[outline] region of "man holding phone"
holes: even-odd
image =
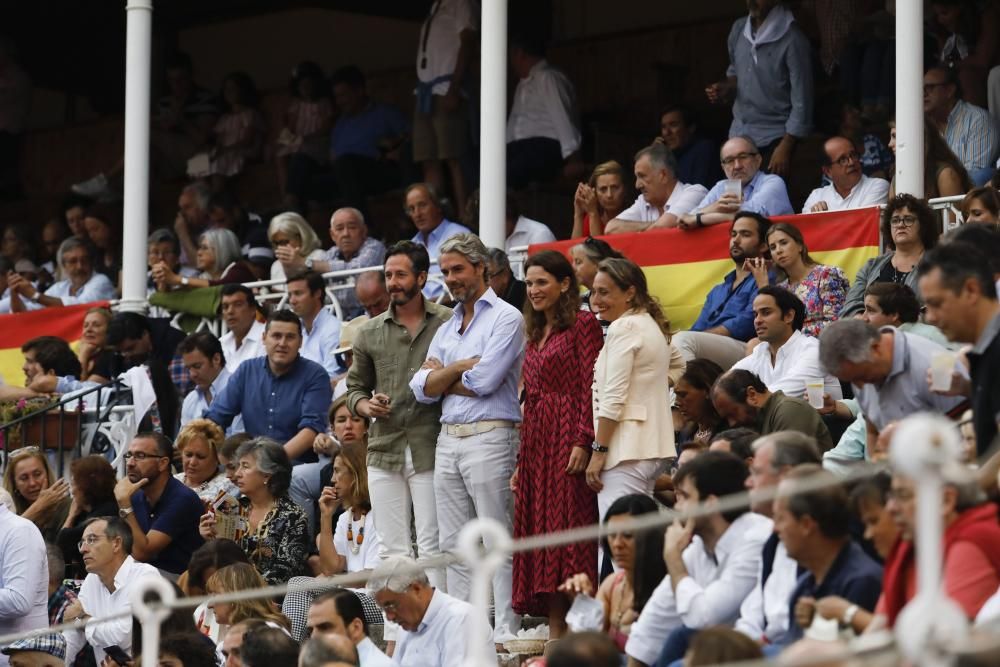
[[[132,549],[132,531],[124,521],[117,517],[98,517],[85,522],[79,549],[88,574],[81,587],[78,599],[65,610],[64,622],[105,617],[113,614],[130,612],[132,588],[146,577],[160,577],[158,570],[151,565],[135,561],[130,554]],[[67,644],[66,664],[72,664],[77,654],[87,642],[92,646],[97,664],[102,664],[107,654],[120,664],[126,664],[111,653],[124,652],[126,659],[132,645],[132,620],[131,615],[112,621],[64,631]]]
[[[418,403],[407,385],[425,360],[432,339],[441,325],[452,317],[452,310],[426,299],[422,293],[430,263],[425,246],[409,241],[402,241],[388,248],[384,261],[386,284],[390,298],[389,309],[365,323],[358,331],[353,342],[353,360],[347,376],[347,404],[353,413],[372,419],[368,448],[368,475],[372,506],[379,516],[380,556],[409,556],[410,532],[410,505],[412,501],[420,559],[440,553],[433,476],[436,443],[440,427],[441,406],[440,402],[427,404]],[[428,568],[427,573],[433,586],[443,588],[445,574],[438,568]]]

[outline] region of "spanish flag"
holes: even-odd
[[[22,345],[33,338],[44,335],[62,338],[75,347],[81,336],[83,321],[87,311],[97,306],[107,306],[107,302],[100,302],[62,307],[56,307],[14,314],[0,315],[0,374],[6,384],[24,386]]]
[[[688,329],[698,318],[707,293],[735,267],[729,255],[730,224],[720,224],[690,231],[672,229],[601,237],[644,269],[652,293],[659,299],[674,330]],[[821,264],[840,266],[852,281],[865,262],[878,255],[880,207],[775,217],[771,221],[791,223],[800,229],[811,257]],[[543,249],[554,249],[567,254],[572,246],[581,243],[581,239],[529,246],[529,255]]]

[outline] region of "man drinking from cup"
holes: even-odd
[[[737,136],[728,140],[722,147],[720,154],[721,165],[727,178],[720,181],[709,191],[693,211],[680,217],[679,227],[689,229],[732,221],[738,211],[751,211],[766,216],[786,215],[794,213],[784,180],[778,176],[764,173],[760,170],[762,159],[756,144],[748,137]],[[740,187],[736,188],[736,181],[740,182]]]

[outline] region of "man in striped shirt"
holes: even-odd
[[[924,74],[924,111],[929,115],[949,146],[965,167],[975,186],[983,185],[991,178],[1000,152],[1000,133],[988,111],[960,99],[960,92],[955,71],[944,66],[933,66]]]

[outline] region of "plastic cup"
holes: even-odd
[[[933,355],[931,361],[931,373],[932,377],[931,390],[946,391],[950,389],[955,365],[957,357],[956,353],[951,351],[940,351]]]
[[[742,181],[739,179],[726,179],[724,184],[723,195],[733,195],[738,199],[742,199]]]
[[[823,378],[811,378],[806,381],[806,386],[807,400],[812,407],[818,409],[822,408],[824,404],[824,394],[825,382]]]

